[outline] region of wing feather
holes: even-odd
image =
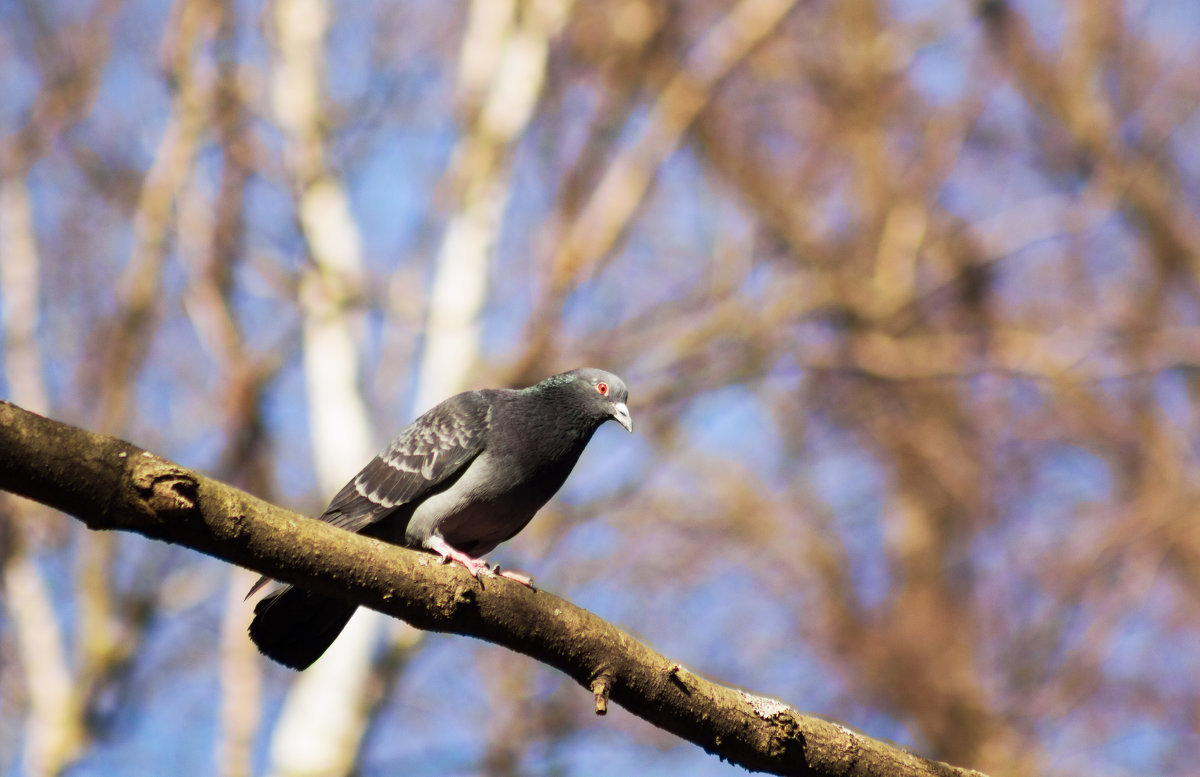
[[[483,392],[470,392],[454,396],[430,410],[404,429],[336,495],[320,518],[349,531],[359,531],[405,505],[418,500],[444,482],[452,479],[472,460],[482,452],[491,416],[491,404]]]

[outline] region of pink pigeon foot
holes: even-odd
[[[519,572],[508,570],[500,570],[498,567],[494,572],[501,576],[525,585],[532,589],[535,589],[533,577]]]
[[[478,577],[481,572],[490,577],[501,576],[533,588],[533,582],[531,577],[520,573],[507,570],[499,571],[494,570],[485,559],[473,557],[454,548],[438,535],[432,535],[426,543],[428,548],[439,554],[444,563],[456,561],[463,565],[473,577]]]
[[[494,576],[486,560],[479,558],[475,558],[454,548],[443,539],[435,534],[425,543],[429,549],[439,554],[444,564],[452,561],[456,561],[463,565],[473,577],[477,577],[481,571],[490,576]]]

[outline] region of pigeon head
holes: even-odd
[[[623,380],[615,374],[595,368],[582,368],[545,379],[539,386],[558,385],[568,389],[582,402],[585,412],[597,419],[597,425],[610,419],[615,420],[628,431],[632,432],[633,426],[632,420],[627,404],[628,390]]]

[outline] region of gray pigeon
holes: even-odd
[[[335,496],[320,518],[341,528],[400,545],[432,551],[446,561],[460,562],[473,576],[494,574],[482,556],[518,533],[563,484],[598,426],[612,418],[632,432],[626,385],[618,376],[598,369],[586,368],[555,375],[523,390],[484,390],[461,393],[434,407],[404,429]],[[258,601],[248,632],[260,651],[273,660],[297,670],[307,668],[332,644],[357,607],[351,602],[287,585]],[[505,576],[531,586],[529,577],[504,571]],[[251,595],[270,580],[264,577],[250,590]]]

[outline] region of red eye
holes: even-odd
[[[602,382],[597,384],[596,388],[598,392],[602,395],[606,396],[608,394],[609,388],[607,383]]]

